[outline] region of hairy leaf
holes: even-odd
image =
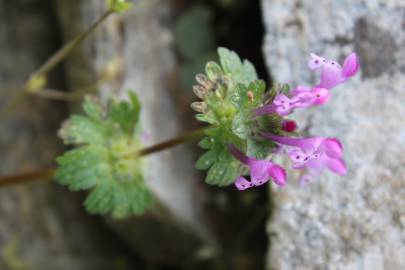
[[[85,206],[88,212],[95,214],[110,214],[116,218],[122,218],[132,215],[142,214],[152,201],[151,193],[146,187],[143,180],[141,162],[131,153],[140,148],[136,126],[139,118],[140,104],[135,94],[130,93],[130,101],[111,101],[103,116],[103,110],[99,104],[89,98],[86,99],[83,106],[87,116],[73,115],[63,127],[60,133],[66,143],[76,145],[75,149],[68,151],[56,160],[59,166],[55,177],[59,183],[68,186],[70,190],[89,190],[89,194],[85,202]]]
[[[238,55],[233,51],[229,50],[225,48],[219,48],[218,51],[222,68],[225,74],[227,74],[232,77],[233,80],[237,83],[242,83],[247,85],[253,81],[257,79],[257,74],[255,69],[251,62],[245,60],[242,62]]]

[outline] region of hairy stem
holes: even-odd
[[[202,128],[188,133],[186,133],[177,137],[157,144],[152,146],[148,147],[142,149],[137,152],[137,156],[145,156],[168,149],[169,148],[203,137],[206,131],[214,128],[216,128],[211,126],[209,127]]]
[[[58,64],[75,48],[87,37],[110,15],[114,12],[108,11],[102,16],[85,31],[80,34],[74,38],[59,50],[44,63],[32,76],[43,76],[51,70]]]
[[[174,147],[181,144],[189,142],[195,140],[204,136],[206,131],[215,128],[215,126],[211,126],[203,128],[190,132],[186,133],[174,138],[154,145],[149,147],[144,148],[136,152],[134,156],[142,157]],[[50,168],[46,169],[42,169],[26,173],[19,174],[7,176],[0,176],[0,188],[20,184],[33,182],[46,179],[49,179],[53,177],[56,170],[56,168]]]

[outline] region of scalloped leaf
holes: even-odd
[[[56,159],[59,167],[56,173],[57,182],[68,187],[71,191],[90,190],[89,194],[84,204],[87,211],[94,214],[110,214],[115,218],[122,218],[132,215],[141,215],[152,202],[152,195],[145,185],[142,174],[141,161],[127,154],[140,148],[136,126],[139,119],[140,105],[136,95],[131,93],[129,101],[110,101],[107,113],[103,116],[103,111],[99,104],[89,98],[86,99],[83,106],[87,116],[73,115],[63,127],[60,133],[66,143],[82,146],[69,151]]]
[[[124,101],[117,102],[111,101],[116,104],[110,104],[110,116],[113,122],[118,123],[123,131],[129,134],[132,133],[135,126],[139,119],[140,108],[140,104],[139,100],[136,95],[131,92],[129,94],[130,98],[130,102]]]
[[[256,71],[252,63],[247,60],[241,61],[240,57],[233,51],[222,47],[218,49],[218,53],[220,58],[220,62],[224,73],[232,77],[233,80],[238,83],[242,83],[247,85],[258,78]]]

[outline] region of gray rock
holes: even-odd
[[[344,85],[332,90],[332,98],[328,104],[305,111],[296,111],[296,118],[300,120],[301,128],[311,135],[338,137],[342,140],[345,150],[345,159],[349,169],[348,176],[340,177],[327,173],[312,183],[300,188],[294,179],[299,177],[296,173],[290,172],[290,184],[282,189],[273,191],[274,209],[268,228],[271,244],[268,256],[268,269],[382,269],[397,270],[405,268],[405,156],[404,152],[405,138],[405,2],[401,0],[383,1],[346,1],[334,0],[320,1],[310,0],[300,1],[262,0],[263,13],[266,32],[264,51],[269,69],[275,80],[290,83],[294,86],[314,84],[318,75],[309,72],[305,66],[311,52],[341,60],[353,50],[359,54],[362,64],[361,73]]]
[[[101,83],[100,94],[104,100],[112,96],[126,98],[126,91],[132,89],[136,91],[142,103],[141,121],[142,129],[150,137],[147,144],[151,145],[181,134],[184,130],[180,121],[176,103],[171,90],[173,73],[176,67],[174,52],[172,46],[172,34],[170,12],[170,5],[164,1],[142,1],[132,10],[122,15],[114,15],[76,51],[68,59],[67,70],[68,80],[73,89],[90,83],[100,79],[104,69],[112,59],[121,59],[122,74],[112,81]],[[156,208],[143,217],[120,221],[108,220],[108,224],[114,228],[138,253],[152,261],[168,263],[184,263],[184,256],[193,256],[199,252],[201,248],[212,243],[209,225],[203,214],[204,193],[196,171],[193,167],[193,156],[187,147],[181,146],[148,157],[145,172],[147,184],[156,196],[158,204]],[[71,37],[95,21],[105,10],[104,1],[94,0],[67,1],[59,0],[58,7],[65,38]]]

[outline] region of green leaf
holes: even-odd
[[[246,136],[247,138],[249,132],[249,128],[246,123],[246,119],[244,114],[242,113],[238,113],[234,118],[232,124],[232,132],[236,135],[242,139],[246,139]]]
[[[200,143],[204,148],[209,150],[202,155],[198,160],[196,164],[197,169],[208,170],[206,177],[206,182],[211,185],[224,186],[234,182],[239,172],[238,161],[235,160],[228,149],[228,143],[238,143],[232,139],[238,140],[237,137],[227,138],[230,133],[226,133],[227,128],[218,128],[207,131],[207,138],[204,138]]]
[[[102,182],[94,188],[85,201],[84,204],[87,211],[92,214],[96,214],[105,215],[112,211],[114,207],[114,203],[113,198],[114,194],[117,190],[116,191],[116,186],[113,179],[104,178]]]
[[[198,144],[201,148],[206,149],[210,149],[213,145],[214,141],[213,139],[208,137],[204,137]]]
[[[251,91],[252,95],[252,100],[250,103],[250,107],[255,108],[263,102],[263,99],[266,88],[265,82],[262,80],[254,80],[254,81],[250,83],[248,87],[248,91]]]
[[[253,65],[247,60],[245,60],[242,62],[238,55],[233,51],[229,50],[225,48],[219,48],[218,53],[220,58],[220,62],[224,73],[230,75],[232,79],[237,83],[242,83],[247,85],[251,82],[257,79],[257,74]]]
[[[274,148],[276,146],[270,141],[260,141],[250,138],[248,138],[247,143],[247,155],[259,159],[263,159],[267,158],[267,157],[270,152],[270,150]]]
[[[79,144],[83,143],[96,144],[102,143],[109,135],[109,127],[107,127],[100,122],[91,119],[86,117],[77,115],[73,115],[63,126],[59,133],[64,140],[65,144]]]
[[[235,160],[229,152],[227,148],[223,148],[219,156],[217,161],[209,170],[206,177],[206,181],[208,184],[220,186],[226,186],[234,182],[238,175],[238,171],[237,166]]]
[[[174,29],[175,43],[178,50],[182,57],[187,61],[193,61],[203,55],[215,51],[215,44],[213,32],[210,21],[212,17],[212,10],[201,5],[194,5],[181,15],[177,21]]]
[[[86,96],[83,105],[83,109],[89,118],[90,118],[95,121],[99,121],[102,120],[102,109],[100,104],[99,104],[93,99],[89,96]]]
[[[201,114],[196,114],[195,117],[198,121],[205,122],[211,124],[216,124],[217,122],[217,121],[214,116],[208,115],[209,114],[205,114],[199,113]]]
[[[133,130],[139,119],[140,107],[140,103],[137,97],[133,92],[129,92],[130,98],[130,102],[124,101],[119,102],[113,101],[110,110],[110,114],[111,118],[114,122],[118,123],[124,132],[131,134]]]
[[[89,194],[84,204],[88,212],[95,214],[110,214],[115,218],[122,218],[132,215],[141,215],[152,202],[152,195],[145,185],[142,174],[142,162],[135,156],[128,154],[141,148],[136,126],[138,122],[140,110],[140,103],[135,94],[129,92],[129,101],[111,101],[108,110],[103,110],[100,105],[87,98],[84,104],[84,110],[88,116],[73,115],[62,128],[60,132],[66,143],[82,146],[69,151],[56,159],[59,165],[56,175],[56,181],[74,191],[81,190],[89,190]]]
[[[211,167],[216,161],[218,157],[218,153],[217,149],[213,148],[212,149],[208,151],[202,155],[200,157],[197,161],[195,167],[200,170],[205,170]]]
[[[56,173],[56,178],[59,183],[68,186],[72,191],[88,189],[96,185],[100,179],[102,179],[104,175],[109,173],[108,168],[108,154],[103,147],[91,146],[87,146],[66,152],[63,156],[57,158],[57,161],[60,166]]]
[[[248,103],[248,93],[247,95],[248,89],[246,85],[239,83],[234,87],[234,91],[231,97],[231,101],[232,103],[239,111],[244,110]]]
[[[87,211],[94,214],[100,214],[104,215],[110,212],[114,218],[124,218],[134,214],[139,215],[143,214],[146,208],[152,203],[153,199],[152,195],[143,183],[141,178],[136,178],[120,183],[117,182],[112,179],[106,179],[92,191],[84,203]]]

